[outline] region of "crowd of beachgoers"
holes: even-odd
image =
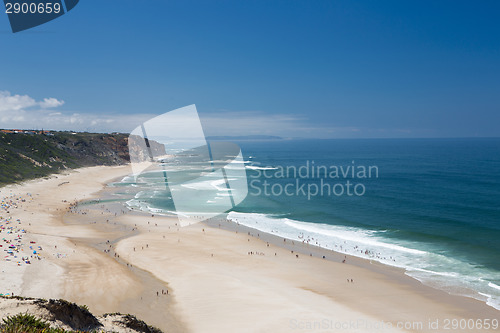
[[[22,220],[11,217],[12,211],[20,208],[25,202],[33,199],[31,193],[27,193],[24,196],[10,195],[1,198],[0,213],[0,249],[1,253],[0,264],[0,268],[3,272],[7,265],[20,266],[32,264],[33,261],[42,259],[43,248],[33,240],[27,240],[26,235],[27,231]],[[4,293],[0,288],[0,296],[5,295],[10,295],[13,293]]]

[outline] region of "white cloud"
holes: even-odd
[[[13,95],[7,91],[0,91],[0,128],[44,129],[85,131],[94,132],[121,132],[128,133],[142,123],[158,115],[145,113],[127,114],[84,112],[73,112],[69,110],[54,111],[53,108],[61,107],[65,102],[56,98],[45,98],[38,102],[33,98],[27,95]],[[198,110],[205,135],[214,136],[268,135],[286,137],[323,138],[376,137],[383,136],[378,132],[370,129],[345,126],[336,127],[299,116],[287,114],[271,114],[260,111],[230,111],[207,113],[202,110]]]
[[[53,108],[61,106],[65,103],[63,100],[59,100],[55,98],[43,98],[45,99],[41,102],[39,102],[39,105],[44,109]]]
[[[11,95],[11,93],[7,91],[0,91],[0,112],[9,111],[16,111],[34,106],[37,104],[34,99],[26,95]]]
[[[313,122],[309,119],[305,117],[287,114],[271,114],[259,111],[228,111],[218,113],[204,114],[200,111],[200,116],[206,136],[213,136],[265,135],[287,137],[320,138],[345,137],[354,136],[352,134],[361,130],[354,127],[336,127]]]
[[[8,91],[0,91],[0,112],[4,113],[7,112],[11,112],[23,110],[35,107],[40,107],[43,109],[53,108],[61,106],[64,104],[64,101],[53,98],[44,98],[43,101],[38,102],[33,98],[27,95],[13,95]]]
[[[248,135],[272,135],[281,136],[286,135],[290,136],[293,131],[298,129],[300,125],[305,119],[288,115],[282,115],[278,114],[272,115],[257,111],[229,111],[218,113],[204,114],[202,110],[198,110],[204,129],[206,135],[225,135],[229,136]]]

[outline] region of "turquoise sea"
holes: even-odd
[[[270,233],[406,269],[406,273],[428,285],[453,293],[476,298],[500,310],[500,138],[479,138],[475,139],[380,139],[334,140],[281,140],[236,142],[242,150],[249,188],[247,198],[228,213],[228,217],[239,223]],[[168,189],[147,186],[144,182],[138,186],[129,176],[120,183],[134,196],[128,203],[130,207],[168,214],[175,210]]]

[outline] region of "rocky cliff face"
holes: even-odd
[[[26,179],[42,177],[62,170],[88,166],[105,165],[119,165],[128,163],[129,159],[128,144],[128,134],[120,134],[78,133],[66,132],[53,132],[49,134],[0,133],[0,185],[21,181]]]

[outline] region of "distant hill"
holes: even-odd
[[[129,162],[127,134],[116,133],[112,134],[64,132],[15,132],[3,129],[0,133],[0,185],[17,182],[22,180],[41,177],[67,169],[90,166],[103,165],[121,165]]]
[[[215,141],[240,141],[261,140],[283,140],[283,138],[278,136],[260,135],[250,135],[246,136],[209,136],[205,139]]]

